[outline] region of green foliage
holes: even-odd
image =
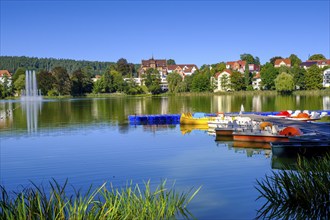
[[[94,82],[93,87],[92,93],[93,92],[95,94],[97,94],[102,93],[104,85],[103,82],[102,78]]]
[[[175,93],[179,91],[179,87],[181,82],[182,82],[182,78],[181,75],[175,72],[168,74],[167,77],[168,86],[169,92],[175,92]]]
[[[25,69],[34,70],[38,71],[43,70],[50,71],[56,67],[60,66],[67,70],[69,74],[73,73],[75,70],[84,68],[89,67],[92,75],[100,74],[110,65],[115,63],[109,62],[87,61],[79,61],[68,59],[41,58],[31,57],[19,56],[21,57],[15,56],[0,56],[1,62],[1,68],[9,70],[9,72],[14,72],[21,68],[25,74]],[[14,76],[14,82],[16,78]]]
[[[148,88],[149,92],[152,92],[150,93],[154,95],[161,94],[163,92],[159,83],[155,83],[151,84]]]
[[[292,53],[289,57],[289,58],[291,61],[291,66],[298,66],[302,63],[301,59],[299,59],[297,55],[293,54]]]
[[[80,69],[74,71],[71,77],[72,84],[71,93],[73,95],[81,95],[86,93],[90,93],[92,90],[92,81],[90,77],[84,72]]]
[[[20,94],[21,94],[21,92],[24,88],[25,90],[25,75],[20,75],[16,81],[14,83],[14,87],[17,93]]]
[[[120,58],[117,62],[117,71],[123,75],[124,76],[131,75],[131,73],[132,73],[130,64],[128,64],[127,60],[123,58]]]
[[[226,64],[223,62],[219,62],[221,63],[212,64],[211,67],[212,67],[210,71],[211,76],[215,76],[217,74],[215,73],[222,72],[226,69]],[[204,69],[204,70],[201,71],[204,72],[208,69]]]
[[[245,53],[240,55],[240,58],[242,61],[246,61],[248,65],[249,64],[255,64],[260,65],[260,61],[258,57],[256,57],[254,58],[251,54],[247,54]]]
[[[306,73],[305,76],[305,81],[306,89],[309,90],[321,89],[323,87],[322,82],[323,79],[322,70],[315,65],[314,65],[309,68],[308,68]]]
[[[278,70],[270,63],[266,63],[262,68],[260,72],[260,74],[262,85],[267,90],[274,90],[275,88],[275,80],[278,75]]]
[[[326,60],[326,57],[322,54],[315,54],[311,56],[310,55],[309,60]]]
[[[56,81],[55,77],[50,72],[43,70],[38,73],[37,74],[36,78],[37,78],[38,89],[40,89],[42,94],[45,95],[49,94],[48,93],[53,87]]]
[[[21,67],[16,70],[16,71],[12,76],[12,81],[13,83],[18,79],[20,75],[24,75],[25,77],[25,73],[26,69]]]
[[[305,69],[298,66],[293,66],[291,69],[291,73],[293,76],[294,84],[300,88],[298,89],[302,89],[301,90],[306,88],[305,83],[305,79],[306,71]]]
[[[258,210],[258,218],[269,219],[327,219],[330,215],[330,194],[329,190],[330,182],[330,156],[329,154],[322,158],[313,158],[309,160],[305,158],[298,158],[296,170],[292,170],[292,167],[287,167],[286,170],[272,171],[272,175],[268,175],[261,181],[257,181],[258,186],[255,188],[259,191],[260,195],[257,199],[266,199],[266,203]]]
[[[227,91],[229,90],[231,86],[230,83],[230,79],[227,75],[218,76],[220,77],[220,83],[222,90]]]
[[[276,91],[282,94],[291,94],[293,91],[295,87],[293,78],[290,74],[283,72],[280,74],[279,74],[275,80],[275,83]]]
[[[241,73],[237,71],[233,71],[231,76],[230,79],[231,89],[235,91],[245,90],[244,89],[246,88],[245,85],[244,79]]]
[[[208,74],[202,73],[197,73],[193,78],[192,80],[191,91],[196,92],[202,92],[211,91],[211,87],[210,76],[209,78]]]
[[[176,63],[174,59],[168,59],[167,61],[167,65],[176,65]]]
[[[275,61],[278,59],[283,59],[283,57],[279,56],[275,56],[270,59],[270,63],[274,66],[275,65]]]
[[[252,80],[252,74],[250,73],[248,64],[247,62],[245,66],[244,77],[245,87],[247,88],[250,84],[251,86]]]
[[[60,96],[63,95],[70,95],[71,91],[71,88],[72,84],[68,73],[66,69],[62,67],[55,67],[52,71],[52,75],[54,76],[55,80],[54,86],[53,88],[58,92]]]
[[[90,187],[86,194],[82,194],[80,190],[74,190],[75,194],[72,196],[66,194],[67,180],[62,186],[54,180],[50,185],[50,193],[46,192],[44,187],[35,184],[30,188],[26,188],[20,192],[14,192],[14,199],[9,196],[11,192],[7,192],[5,188],[0,185],[0,219],[16,220],[17,219],[172,219],[177,216],[185,218],[192,218],[191,214],[187,211],[187,206],[200,190],[200,188],[193,192],[192,189],[188,192],[178,193],[173,189],[166,187],[166,181],[163,181],[153,192],[151,189],[150,181],[146,182],[143,188],[137,184],[129,183],[124,188],[117,189],[112,186],[106,188],[106,183],[94,190]]]

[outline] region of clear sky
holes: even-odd
[[[158,59],[174,59],[177,63],[186,64],[193,63],[199,65],[216,63],[222,61],[238,60],[243,53],[249,53],[260,58],[262,64],[275,56],[288,57],[292,52],[304,61],[311,55],[317,53],[330,57],[330,20],[329,15],[330,7],[329,0],[292,1],[248,1],[187,1],[90,1],[79,0],[63,1],[43,1],[39,0],[29,1],[1,0],[1,55],[63,58],[79,60],[102,61],[116,61],[122,57],[133,63],[140,63],[142,59],[149,59],[152,55]]]

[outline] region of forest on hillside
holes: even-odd
[[[66,59],[44,58],[29,57],[23,56],[0,56],[0,69],[7,70],[11,73],[15,73],[18,68],[22,67],[26,69],[39,71],[40,70],[50,71],[56,67],[60,66],[66,69],[70,75],[72,73],[78,69],[87,68],[91,69],[94,75],[98,74],[102,74],[108,66],[115,64],[115,62],[86,61],[84,60],[79,61],[70,59]]]

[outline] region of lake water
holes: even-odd
[[[155,186],[165,179],[171,184],[175,182],[175,190],[184,191],[202,186],[201,190],[190,204],[188,208],[197,219],[253,219],[264,201],[255,201],[259,194],[255,188],[257,179],[261,179],[279,166],[279,162],[274,160],[269,149],[235,147],[232,142],[216,142],[215,137],[202,130],[172,125],[128,125],[127,116],[133,114],[177,114],[183,112],[238,112],[242,103],[247,111],[277,111],[291,109],[330,110],[330,96],[252,96],[248,97],[232,96],[198,96],[190,97],[178,96],[174,97],[124,97],[81,99],[45,100],[41,103],[22,103],[18,101],[0,101],[0,141],[0,183],[9,190],[17,190],[24,186],[31,185],[30,181],[37,183],[47,183],[53,178],[62,184],[68,178],[69,184],[77,188],[87,189],[90,185],[99,186],[106,181],[118,187],[123,186],[131,180],[135,183],[141,183],[148,180]]]

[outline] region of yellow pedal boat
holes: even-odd
[[[211,121],[215,120],[215,117],[198,117],[200,118],[195,117],[190,113],[182,113],[180,119],[180,124],[183,125],[208,125],[208,122]]]

